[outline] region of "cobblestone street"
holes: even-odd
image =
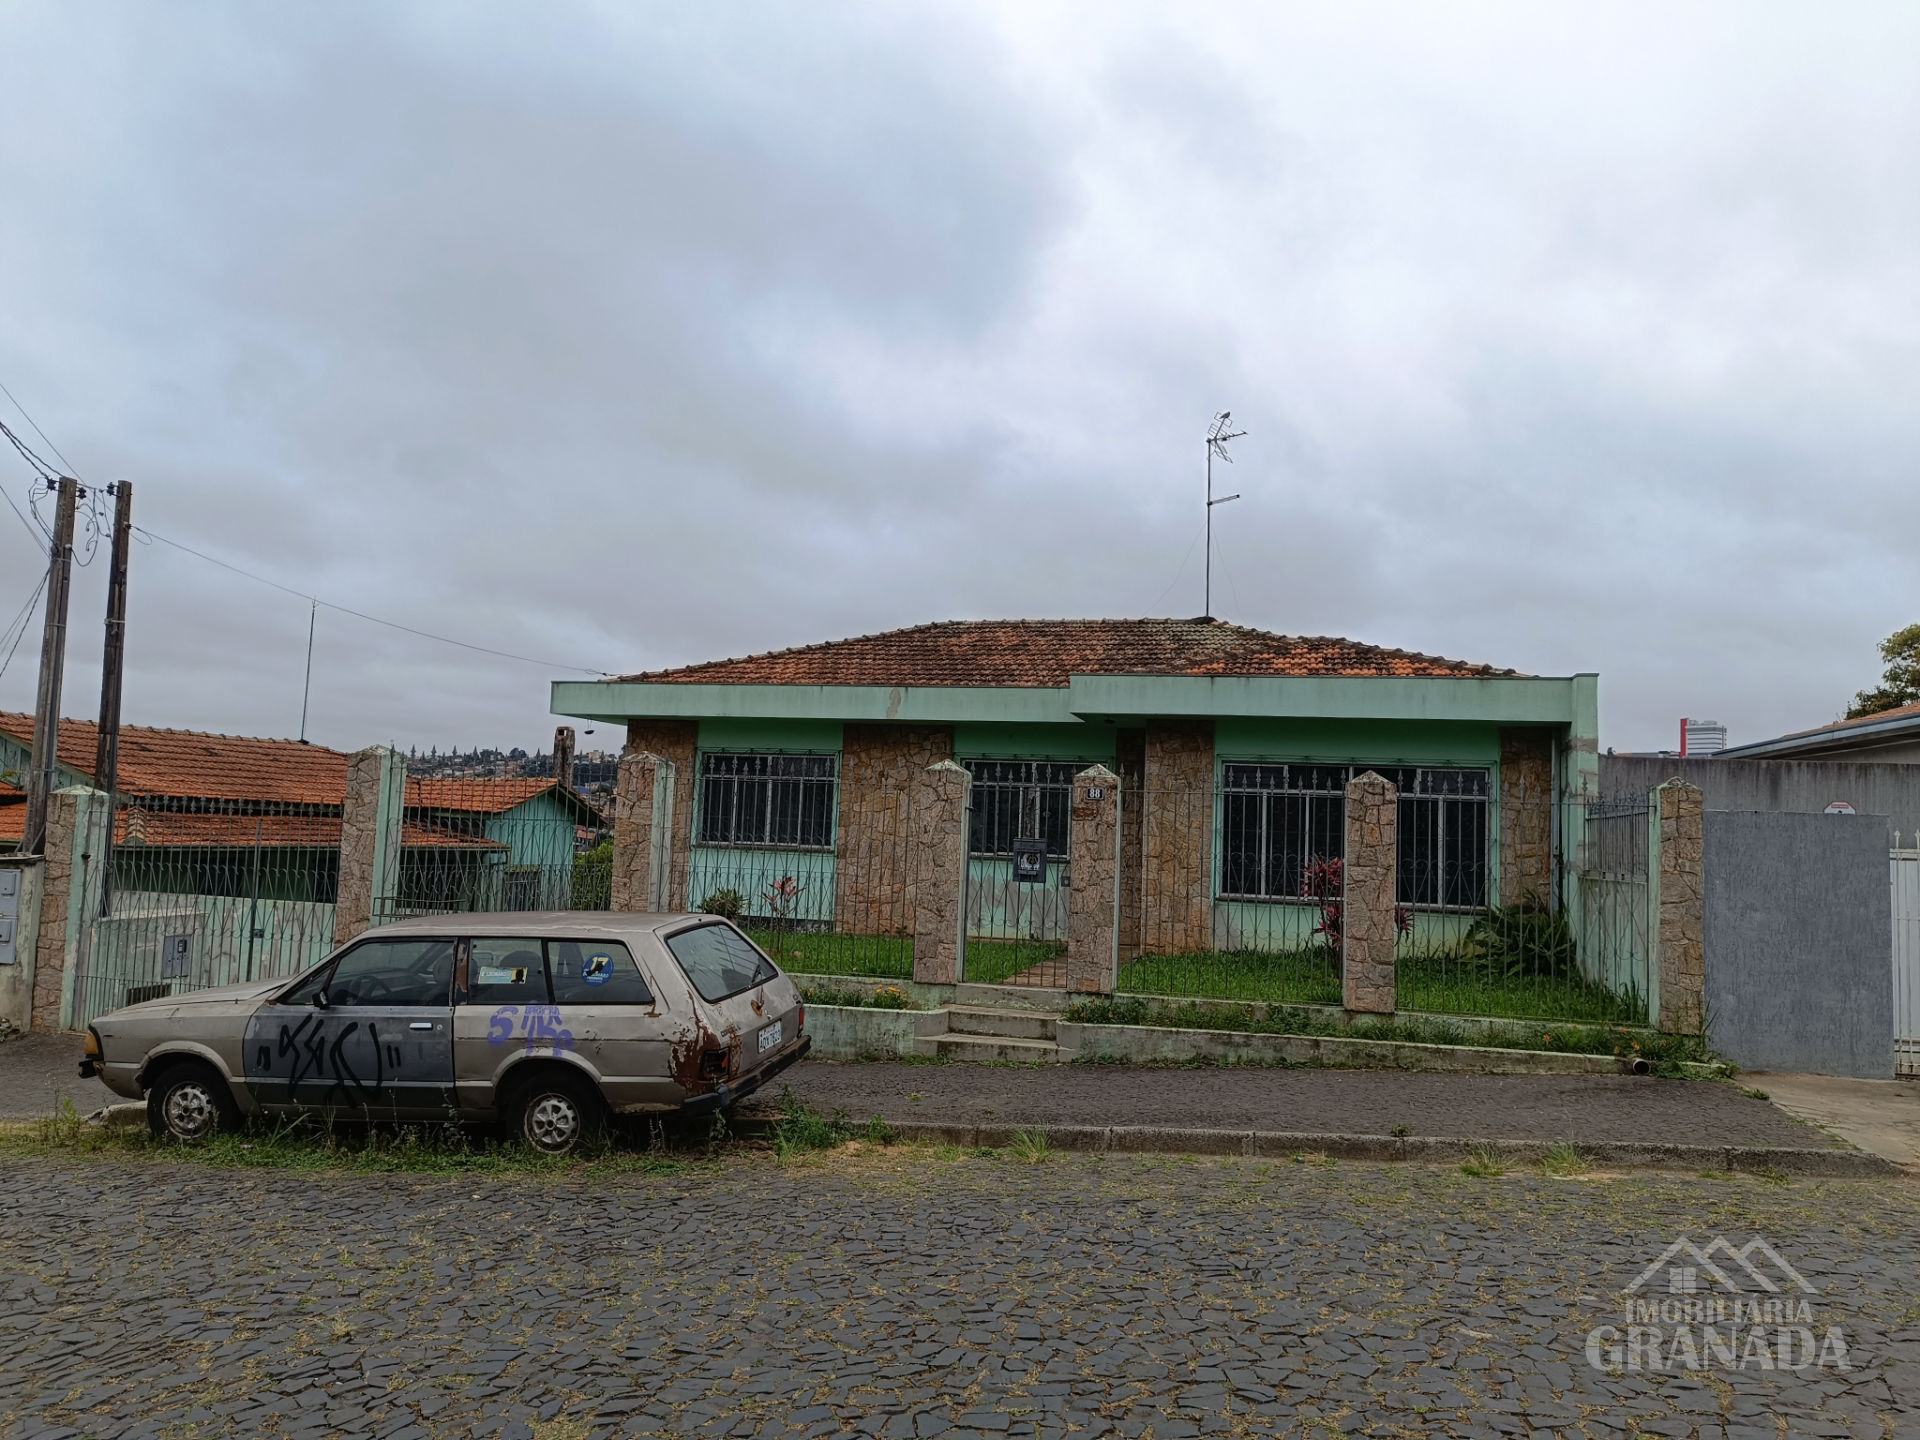
[[[677,1173],[540,1179],[317,1174],[119,1161],[14,1161],[0,1187],[5,1216],[3,1425],[8,1436],[299,1435],[578,1437],[623,1435],[1182,1435],[1228,1433],[1429,1435],[1896,1436],[1920,1434],[1920,1191],[1908,1181],[1784,1183],[1663,1176],[1474,1178],[1442,1168],[1063,1155],[1037,1165],[906,1146],[782,1166],[763,1154],[693,1162]],[[1621,1289],[1678,1236],[1764,1237],[1813,1284],[1811,1331],[1842,1330],[1850,1369],[1714,1368],[1701,1375],[1598,1372],[1585,1357],[1589,1330],[1621,1319]]]

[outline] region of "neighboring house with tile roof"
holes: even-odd
[[[127,725],[120,732],[116,835],[118,883],[134,892],[241,896],[332,904],[338,887],[338,854],[349,758],[344,752],[292,740],[235,736]],[[429,908],[471,908],[462,901],[493,889],[506,908],[529,908],[555,887],[547,877],[569,871],[579,832],[602,829],[602,819],[578,793],[547,778],[409,779],[402,827],[401,904]],[[31,754],[32,716],[0,711],[0,849],[17,848],[24,834],[24,781]],[[95,723],[68,719],[59,724],[55,788],[92,785],[97,733]]]
[[[554,713],[626,726],[629,745],[675,763],[673,903],[697,905],[716,889],[738,889],[749,903],[785,878],[805,877],[801,919],[816,926],[844,923],[857,870],[883,870],[872,854],[853,854],[881,829],[898,830],[902,798],[930,762],[955,759],[974,774],[969,930],[1057,938],[1065,906],[1047,901],[1068,861],[1067,793],[1073,772],[1097,763],[1117,772],[1122,790],[1122,897],[1180,888],[1182,919],[1161,926],[1148,906],[1122,915],[1122,950],[1250,947],[1265,937],[1300,940],[1304,868],[1335,844],[1347,779],[1375,768],[1402,786],[1401,897],[1425,916],[1457,915],[1531,895],[1552,902],[1573,799],[1591,794],[1597,754],[1597,677],[1546,677],[1336,638],[1289,636],[1206,619],[951,621],[599,681],[554,683]],[[1042,843],[1053,865],[1045,886],[1010,889],[1013,841]]]
[[[1766,740],[1730,747],[1718,752],[1716,758],[1747,759],[1838,760],[1920,765],[1920,702]]]

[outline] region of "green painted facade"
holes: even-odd
[[[1552,736],[1558,801],[1591,798],[1597,778],[1597,678],[1591,675],[1383,678],[1313,677],[1213,678],[1078,674],[1063,688],[752,685],[566,681],[551,688],[554,713],[602,723],[675,719],[698,724],[693,790],[693,843],[687,901],[695,906],[716,889],[736,889],[749,903],[785,876],[803,887],[793,918],[820,926],[832,922],[835,859],[831,848],[803,850],[701,845],[702,761],[715,752],[836,753],[844,724],[950,726],[955,759],[1097,763],[1116,769],[1121,730],[1212,721],[1214,789],[1227,764],[1258,761],[1371,766],[1474,767],[1489,771],[1489,896],[1498,895],[1502,731],[1518,727]],[[1298,901],[1215,899],[1215,927],[1223,948],[1292,948],[1309,943],[1318,911]],[[1052,867],[1047,885],[1017,898],[1021,916],[975,902],[969,928],[978,933],[1058,938],[1066,914],[1059,866]],[[1013,895],[1006,859],[973,858],[970,879],[975,896]],[[1414,917],[1416,943],[1454,938],[1471,917],[1423,911]],[[1578,804],[1558,803],[1561,852],[1570,855],[1579,840]],[[1216,805],[1213,829],[1214,895],[1220,897],[1220,814]]]

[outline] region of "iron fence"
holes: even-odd
[[[574,792],[539,777],[422,777],[407,780],[400,827],[400,852],[393,893],[375,896],[375,922],[420,915],[463,912],[605,909],[611,890],[611,834],[609,822]]]
[[[322,959],[333,946],[341,825],[337,807],[122,795],[115,808],[112,859],[104,890],[86,896],[105,911],[82,922],[76,945],[73,1012],[79,1026],[123,1005],[209,987],[293,975]]]
[[[1065,984],[1064,957],[1072,879],[1070,821],[1073,778],[1086,764],[1077,762],[1016,760],[971,760],[964,762],[973,777],[968,821],[963,978],[970,982],[1062,988]]]
[[[913,933],[928,861],[915,835],[927,794],[917,777],[891,775],[865,780],[850,797],[832,775],[832,756],[709,757],[705,759],[781,761],[761,767],[727,765],[720,774],[704,769],[695,810],[684,894],[689,908],[732,917],[786,969],[811,974],[909,979],[913,968]],[[715,805],[726,811],[718,820],[707,813]]]

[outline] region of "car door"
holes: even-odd
[[[615,940],[549,939],[544,943],[556,1020],[581,1058],[599,1074],[606,1099],[616,1109],[674,1106],[684,1097],[684,1088],[673,1077],[673,1047],[692,1033],[694,1017],[672,1013],[656,995],[627,945]]]
[[[453,1098],[451,988],[456,947],[450,938],[369,937],[252,1017],[247,1029],[246,1068],[248,1083],[266,1108],[324,1108],[371,1120],[414,1120],[450,1117]]]

